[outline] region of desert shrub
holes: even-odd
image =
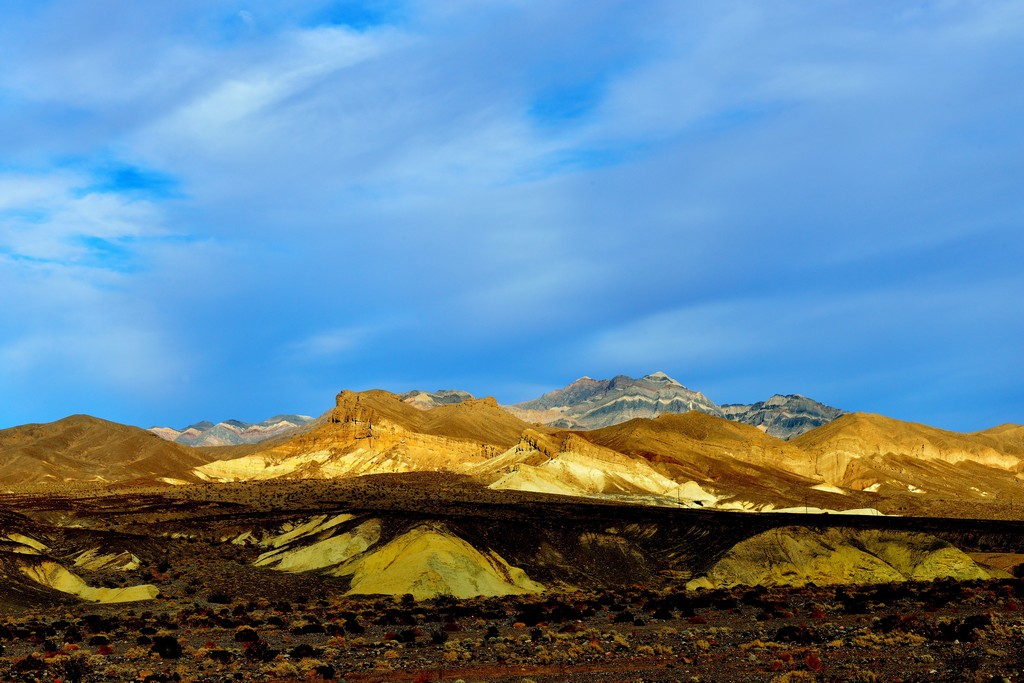
[[[92,633],[107,633],[115,628],[117,621],[117,617],[105,617],[95,614],[89,614],[82,616],[77,623],[88,631]]]
[[[278,662],[263,668],[261,673],[269,679],[273,680],[277,679],[292,680],[298,679],[299,675],[299,671],[294,665],[289,662]]]
[[[234,639],[236,642],[245,643],[258,641],[260,639],[258,634],[252,627],[244,626],[237,629],[234,635]]]
[[[379,625],[396,626],[413,626],[417,624],[415,616],[409,611],[392,608],[386,610],[378,621]]]
[[[791,671],[772,679],[772,683],[815,683],[817,679],[812,673],[805,671]]]
[[[991,614],[981,614],[970,616],[960,620],[950,621],[942,621],[936,624],[932,635],[934,639],[950,642],[957,641],[964,643],[975,642],[978,638],[977,630],[991,626],[992,622]]]
[[[235,655],[230,651],[223,649],[215,648],[207,650],[206,657],[211,660],[221,664],[229,664],[235,659]]]
[[[668,606],[660,605],[655,608],[652,614],[652,618],[659,620],[670,620],[674,619],[674,614]]]
[[[325,629],[321,623],[315,620],[308,620],[310,621],[301,622],[291,629],[291,633],[296,635],[325,633]]]
[[[514,621],[522,623],[527,626],[535,626],[546,620],[546,613],[541,604],[525,604],[516,615]]]
[[[181,675],[176,672],[172,673],[160,672],[149,674],[142,679],[142,683],[181,683]]]
[[[294,660],[300,660],[306,658],[311,658],[322,657],[325,651],[321,648],[315,648],[308,644],[304,643],[288,650],[288,656]]]
[[[945,665],[946,670],[951,676],[953,680],[962,680],[966,675],[977,671],[981,662],[981,658],[973,651],[967,647],[956,645],[950,651],[946,658]]]
[[[826,637],[813,627],[801,624],[791,624],[783,626],[776,630],[773,640],[780,642],[803,644],[821,643],[827,641]]]
[[[243,653],[246,659],[257,661],[268,662],[273,660],[280,654],[280,650],[272,649],[265,640],[258,640],[245,644]]]
[[[181,657],[183,652],[180,643],[176,637],[168,635],[158,635],[154,637],[151,652],[155,653],[163,659],[176,659]]]
[[[315,675],[325,680],[334,680],[336,676],[336,668],[329,664],[322,664],[313,668],[312,671]]]
[[[421,632],[417,627],[412,629],[403,629],[399,630],[396,636],[396,641],[403,643],[414,643]]]
[[[851,664],[843,673],[842,680],[848,683],[877,683],[879,679],[875,673],[869,670]]]
[[[51,664],[51,673],[66,683],[80,683],[88,675],[93,671],[88,656],[78,653],[68,656],[55,657]]]
[[[206,601],[213,604],[230,604],[232,601],[232,597],[222,590],[214,590],[207,594]]]
[[[27,655],[28,656],[16,661],[13,666],[14,671],[19,672],[25,672],[44,671],[47,667],[46,663],[34,654]]]

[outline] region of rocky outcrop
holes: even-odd
[[[820,531],[804,527],[784,527],[765,532],[737,544],[710,568],[705,575],[689,582],[687,588],[726,588],[738,585],[791,585],[870,584],[906,581],[923,581],[944,578],[963,580],[991,578],[990,574],[960,550],[930,535],[907,532],[834,528]]]
[[[277,535],[264,539],[260,544],[271,549],[260,555],[254,564],[286,572],[321,572],[350,579],[349,594],[411,595],[420,600],[446,595],[462,598],[543,592],[544,586],[531,580],[522,569],[513,566],[493,550],[480,550],[439,522],[418,524],[388,539],[382,538],[382,522],[375,518],[353,521],[349,514],[331,517],[321,516],[290,523]]]
[[[665,413],[679,413],[696,410],[720,416],[721,412],[718,406],[701,393],[688,389],[662,372],[657,372],[638,379],[621,375],[609,380],[595,380],[585,376],[564,388],[530,401],[509,406],[508,410],[522,419],[561,428],[589,430],[620,423],[635,418],[652,418]]]
[[[511,565],[495,552],[479,550],[452,533],[443,525],[424,524],[363,555],[339,571],[339,575],[351,577],[350,594],[410,594],[419,601],[444,595],[458,598],[511,595],[544,592],[544,586],[530,579],[522,569]]]
[[[55,561],[47,560],[27,562],[20,568],[23,574],[34,581],[49,588],[76,596],[82,600],[101,603],[117,603],[142,601],[156,598],[159,592],[156,586],[149,584],[144,584],[122,588],[90,587],[83,579]]]
[[[784,440],[788,440],[826,424],[846,413],[798,394],[796,395],[776,395],[764,401],[748,405],[738,404],[729,404],[721,406],[722,415],[728,419],[759,427],[768,434]]]
[[[454,405],[474,398],[470,393],[452,389],[450,390],[439,390],[435,392],[427,392],[415,390],[397,395],[402,401],[421,410],[429,410],[444,405]]]

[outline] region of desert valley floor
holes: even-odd
[[[864,413],[845,413],[800,396],[778,396],[751,406],[718,406],[659,372],[641,379],[581,380],[516,409],[460,392],[342,392],[322,417],[145,430],[82,415],[0,430],[0,681],[81,683],[401,681],[839,681],[1024,680],[1024,584],[1024,426],[1004,424],[967,435]],[[261,440],[214,445],[248,431]],[[208,439],[204,448],[174,441]]]
[[[487,489],[462,476],[417,473],[349,479],[54,492],[31,486],[1,496],[4,589],[0,622],[0,681],[537,681],[853,681],[1018,680],[1024,672],[1024,585],[1012,575],[1023,557],[1024,521],[718,512],[595,501]],[[832,547],[831,572],[850,544],[889,560],[888,567],[923,566],[934,551],[953,548],[989,571],[946,579],[841,585],[685,587],[715,567],[743,571],[738,544],[772,536],[788,559],[766,544],[750,549],[758,565],[775,567],[780,584],[812,547],[804,532]],[[427,556],[408,552],[370,577],[331,571],[339,554],[370,522],[381,538],[399,542],[418,530]],[[70,567],[89,587],[116,591],[150,585],[154,598],[135,602],[89,602],[45,585],[25,572],[25,561]],[[477,548],[494,554],[477,562],[500,572],[508,594],[491,597],[459,597],[492,578],[465,564]],[[376,594],[372,582],[397,571],[413,591],[447,582],[434,595]],[[856,560],[855,572],[887,571]],[[966,571],[946,557],[943,572]],[[351,593],[358,580],[370,581],[366,592]],[[450,538],[462,539],[468,548],[443,545]]]

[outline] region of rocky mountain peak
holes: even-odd
[[[682,386],[678,381],[672,378],[665,373],[660,371],[642,377],[642,379],[647,380]]]

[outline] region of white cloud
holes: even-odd
[[[289,345],[289,354],[296,362],[315,362],[325,359],[335,359],[339,356],[355,351],[363,344],[370,335],[370,331],[366,328],[336,329],[320,332],[294,342]]]

